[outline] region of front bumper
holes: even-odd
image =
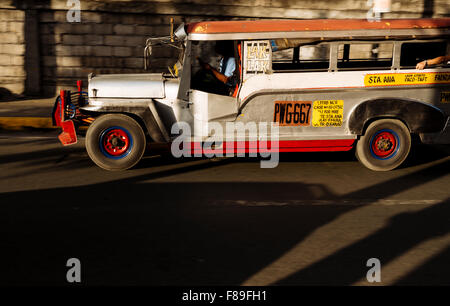
[[[52,113],[53,125],[58,126],[62,128],[62,132],[58,137],[61,143],[65,146],[75,144],[77,143],[77,137],[76,130],[79,125],[88,125],[94,120],[80,112],[80,107],[86,105],[88,100],[88,96],[86,92],[79,91],[74,93],[65,90],[61,90],[59,95],[56,99]]]

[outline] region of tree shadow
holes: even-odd
[[[450,247],[446,247],[441,253],[437,254],[417,268],[401,278],[395,282],[396,285],[427,285],[440,286],[444,285],[448,286],[450,283],[448,276],[450,272],[450,270],[448,262],[448,258],[450,258]],[[448,206],[448,200],[447,203]]]
[[[441,203],[417,212],[399,214],[394,217],[380,230],[366,238],[351,245],[278,282],[277,285],[350,285],[364,278],[368,269],[364,270],[366,261],[370,258],[378,258],[381,262],[382,271],[384,266],[420,243],[449,233],[450,227],[449,222],[450,200],[448,199]],[[434,259],[425,266],[418,267],[415,273],[409,275],[402,279],[399,284],[419,285],[428,284],[438,284],[442,285],[450,283],[450,265],[438,259]]]
[[[446,161],[339,197],[322,184],[307,184],[299,182],[162,182],[157,179],[190,172],[194,175],[198,171],[225,166],[233,159],[203,161],[126,178],[83,186],[0,193],[0,246],[2,250],[0,267],[1,271],[0,283],[9,285],[50,284],[65,285],[66,259],[74,257],[82,260],[84,285],[238,285],[277,259],[320,227],[328,223],[356,207],[339,205],[317,206],[303,205],[279,206],[273,205],[254,207],[238,204],[245,201],[284,202],[299,200],[382,199],[447,175],[450,161]],[[446,205],[436,205],[429,209],[429,213],[394,219],[391,224],[370,238],[345,249],[280,282],[279,284],[349,284],[360,277],[367,254],[387,262],[422,240],[442,233],[448,229],[442,222],[447,214]],[[343,273],[334,276],[331,271]],[[259,169],[262,176],[266,169]],[[340,271],[336,266],[346,268]],[[415,234],[405,238],[410,232]]]

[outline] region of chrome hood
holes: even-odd
[[[89,98],[165,98],[166,94],[164,85],[165,79],[161,73],[147,73],[143,74],[113,74],[90,76],[88,90]]]

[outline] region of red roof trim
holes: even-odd
[[[191,23],[187,26],[187,33],[204,34],[241,33],[264,32],[284,32],[307,31],[348,30],[394,29],[413,29],[446,28],[450,28],[450,18],[441,18],[437,19],[383,19],[379,22],[370,22],[364,19],[322,19],[300,20],[266,20],[244,21],[211,21]]]

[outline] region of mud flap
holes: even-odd
[[[77,143],[77,137],[74,122],[70,120],[66,120],[61,122],[60,125],[62,129],[62,133],[57,137],[64,146],[75,144]]]

